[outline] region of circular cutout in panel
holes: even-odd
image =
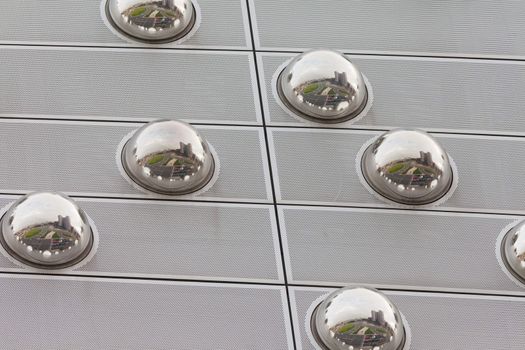
[[[327,350],[346,350],[350,349],[359,350],[403,350],[406,342],[406,334],[402,316],[396,306],[382,293],[374,289],[362,287],[345,287],[330,294],[317,306],[312,315],[311,326],[313,337],[320,347]]]
[[[380,136],[365,150],[361,159],[361,169],[364,178],[373,190],[383,197],[398,203],[408,205],[425,205],[437,201],[447,194],[452,186],[454,175],[450,160],[446,152],[434,138],[424,131],[407,129],[395,129]]]
[[[182,195],[192,193],[201,189],[207,185],[213,177],[216,166],[214,158],[208,144],[192,126],[186,123],[174,120],[161,120],[148,123],[136,131],[124,146],[121,157],[124,170],[129,177],[140,186],[150,191],[167,195]]]
[[[509,230],[505,235],[501,243],[501,256],[505,266],[513,276],[519,280],[523,284],[525,284],[525,221],[521,221]]]
[[[77,264],[89,254],[93,246],[93,233],[86,215],[73,200],[63,194],[51,192],[35,192],[22,197],[13,204],[2,217],[0,225],[0,242],[7,253],[17,260],[29,266],[46,269],[61,269]]]
[[[115,28],[124,34],[136,40],[146,42],[154,42],[158,43],[174,41],[183,37],[191,31],[196,21],[196,11],[191,0],[108,0],[106,6],[107,17]]]
[[[309,120],[324,123],[338,123],[350,120],[360,114],[367,104],[368,94],[364,78],[355,65],[344,55],[336,51],[324,49],[318,49],[305,52],[292,59],[280,74],[277,80],[277,90],[279,97],[285,106],[298,115]]]

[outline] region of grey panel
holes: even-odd
[[[525,341],[525,333],[517,331],[525,326],[525,321],[522,316],[522,312],[525,305],[525,299],[513,297],[479,296],[443,294],[399,292],[387,292],[388,296],[399,308],[407,320],[411,331],[412,339],[410,350],[468,350],[491,349],[521,350]],[[294,324],[296,337],[299,343],[298,349],[314,349],[306,335],[304,321],[309,307],[317,298],[332,290],[326,289],[308,288],[292,288],[292,295],[294,295],[297,314]]]
[[[255,100],[252,82],[253,58],[246,53],[137,49],[85,49],[26,47],[1,47],[0,52],[0,102],[0,116],[35,117],[145,121],[162,118],[177,118],[192,122],[235,123],[259,124],[259,102]]]
[[[4,120],[0,122],[0,138],[4,144],[11,146],[0,148],[0,158],[2,162],[0,169],[0,191],[4,193],[23,193],[36,190],[57,190],[67,194],[108,196],[160,198],[161,195],[143,193],[132,186],[122,177],[117,167],[116,154],[118,145],[126,135],[140,126],[139,124],[99,123],[95,122],[63,122]],[[210,190],[198,196],[199,200],[226,200],[267,202],[269,197],[265,150],[261,146],[261,129],[252,127],[198,126],[201,133],[214,147],[220,159],[220,172],[218,180]]]
[[[286,238],[289,266],[288,279],[297,284],[314,283],[333,285],[359,284],[363,283],[407,289],[448,289],[465,290],[517,291],[524,292],[501,269],[495,256],[495,248],[498,235],[509,224],[518,218],[493,215],[438,213],[414,211],[332,208],[281,207],[281,233]]]
[[[9,15],[5,17],[0,25],[0,43],[43,43],[85,45],[128,46],[143,46],[138,43],[129,43],[115,35],[105,24],[101,15],[101,0],[48,0],[44,2],[36,0],[13,1],[7,0],[0,0],[0,4]],[[245,28],[245,6],[241,0],[222,0],[218,7],[215,0],[198,0],[202,13],[201,25],[195,35],[185,42],[183,46],[200,47],[220,47],[243,48],[247,47]],[[181,45],[171,44],[164,44],[163,47],[176,47]]]
[[[19,278],[3,275],[0,279],[2,317],[0,317],[0,335],[3,349],[202,349],[291,349],[289,342],[289,321],[285,317],[281,287],[264,287],[182,283],[172,283],[102,279],[42,278]]]
[[[350,56],[369,80],[373,90],[374,99],[372,107],[365,117],[354,124],[354,127],[389,129],[395,127],[416,127],[431,130],[460,130],[466,132],[525,133],[525,121],[524,117],[525,101],[509,91],[523,91],[525,87],[525,65],[521,62],[449,59]],[[259,56],[260,64],[259,69],[264,71],[264,83],[266,88],[265,117],[270,125],[289,124],[296,126],[309,125],[290,116],[275,101],[271,84],[272,77],[280,65],[293,55],[287,55],[266,53]],[[324,125],[324,127],[348,127],[348,123]]]
[[[362,145],[370,139],[379,134],[378,132],[347,130],[286,129],[272,128],[274,151],[274,173],[276,169],[282,203],[298,202],[319,203],[334,205],[384,206],[384,204],[369,193],[359,180],[355,165],[355,158]],[[524,213],[523,199],[525,195],[525,163],[516,160],[525,158],[525,138],[492,136],[473,136],[440,134],[435,135],[454,160],[459,170],[459,185],[450,199],[439,208],[461,210]],[[510,174],[501,175],[500,169],[512,169]]]
[[[525,3],[517,1],[449,1],[429,2],[414,0],[376,1],[343,0],[321,1],[304,1],[298,0],[288,1],[270,0],[260,1],[252,0],[258,31],[259,49],[296,49],[301,50],[314,47],[327,47],[346,51],[374,53],[381,52],[410,54],[467,56],[472,55],[505,56],[525,56],[525,49],[522,44],[525,40]]]
[[[281,281],[281,258],[278,246],[273,246],[277,239],[273,207],[263,206],[144,201],[131,200],[77,199],[77,203],[85,210],[94,222],[98,230],[100,238],[99,247],[93,259],[80,269],[73,272],[91,275],[158,277],[227,280],[241,280],[257,282]],[[0,270],[9,271],[23,271],[0,254]],[[0,207],[12,202],[14,198],[0,197]]]

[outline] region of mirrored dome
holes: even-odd
[[[396,129],[383,134],[371,145],[365,151],[362,158],[362,172],[368,184],[380,195],[398,203],[410,205],[421,205],[431,203],[443,197],[452,187],[453,173],[448,155],[438,142],[426,132],[407,129]]]
[[[282,101],[291,111],[307,119],[325,123],[336,123],[349,120],[357,116],[364,108],[367,102],[368,96],[367,88],[362,75],[353,63],[344,55],[336,51],[323,49],[306,52],[295,57],[280,74],[277,84],[277,90]]]
[[[75,264],[87,256],[93,246],[93,234],[86,215],[73,200],[63,194],[50,192],[36,192],[22,197],[11,206],[1,219],[1,230],[0,241],[7,252],[14,258],[28,265],[41,268],[54,269],[67,267]]]
[[[404,324],[400,313],[395,305],[383,294],[376,290],[362,287],[346,287],[332,293],[318,305],[312,316],[311,326],[314,337],[321,347],[328,350],[400,350],[404,348],[406,338]]]
[[[172,120],[161,120],[148,123],[136,131],[123,148],[122,157],[123,168],[131,179],[144,188],[151,191],[168,195],[184,195],[199,190],[209,183],[215,171],[215,161],[208,144],[192,126],[183,122]]]
[[[108,0],[107,5],[107,11],[109,19],[118,30],[129,36],[142,41],[164,42],[176,40],[187,34],[193,27],[195,23],[195,10],[191,0]]]
[[[525,221],[522,221],[510,230],[505,236],[502,242],[502,258],[508,270],[519,280],[523,283],[525,283]]]

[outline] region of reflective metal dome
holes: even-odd
[[[203,188],[212,178],[215,168],[215,161],[207,143],[191,125],[183,122],[172,120],[161,120],[148,123],[135,132],[128,142],[124,146],[122,154],[122,162],[125,171],[136,183],[153,192],[170,195],[179,195],[191,193]]]
[[[516,278],[525,283],[525,221],[522,221],[510,230],[505,236],[502,242],[502,258],[507,268]]]
[[[364,177],[370,186],[382,196],[399,203],[410,205],[419,205],[428,204],[442,198],[452,187],[453,173],[449,158],[446,152],[434,138],[425,132],[417,130],[397,129],[388,132],[379,137],[376,141],[365,150],[362,159],[362,170]]]
[[[7,252],[14,258],[28,265],[41,268],[54,269],[67,267],[75,264],[88,255],[93,245],[93,234],[86,215],[71,198],[59,193],[45,192],[36,192],[22,197],[11,206],[1,219],[1,230],[0,241]]]
[[[364,108],[367,102],[368,94],[364,79],[360,72],[348,58],[336,51],[321,49],[306,52],[295,57],[280,74],[277,84],[277,90],[281,100],[288,108],[300,116],[310,120],[327,123],[336,123],[352,119],[358,115]]]
[[[164,42],[176,40],[187,34],[193,27],[195,23],[195,10],[191,0],[108,0],[107,5],[107,11],[108,17],[117,29],[127,35],[139,40],[146,41]]]
[[[362,287],[347,287],[333,292],[317,307],[312,316],[311,326],[314,337],[321,347],[328,350],[401,350],[405,344],[406,336],[402,318],[400,313],[395,305],[391,303],[385,295],[376,290]]]

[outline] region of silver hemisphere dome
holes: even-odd
[[[13,204],[2,217],[0,226],[1,232],[0,241],[6,251],[14,258],[27,265],[47,269],[55,269],[64,268],[76,264],[88,255],[93,245],[93,233],[86,215],[73,200],[63,194],[50,192],[35,192],[22,197]]]
[[[505,236],[502,242],[502,257],[505,265],[511,274],[523,283],[525,283],[525,221],[522,221],[512,228]]]
[[[368,98],[367,88],[363,76],[353,63],[344,55],[336,51],[324,49],[319,49],[303,53],[294,58],[280,74],[277,84],[277,89],[280,99],[291,111],[304,118],[324,123],[336,123],[349,120],[357,116],[365,108]]]
[[[407,129],[395,129],[382,135],[364,151],[361,164],[363,175],[369,185],[382,196],[399,203],[409,205],[422,205],[431,203],[441,198],[450,190],[453,180],[453,173],[450,161],[446,152],[436,140],[426,132]]]
[[[402,350],[406,341],[406,335],[402,317],[396,306],[383,294],[376,290],[362,287],[346,287],[338,290],[330,294],[324,301],[319,304],[312,315],[311,324],[312,332],[320,347],[327,350]]]
[[[148,123],[136,131],[123,147],[122,158],[123,168],[131,179],[144,188],[151,191],[168,195],[179,195],[188,194],[201,189],[209,183],[215,171],[215,161],[208,144],[192,126],[186,123],[174,120],[161,120]]]
[[[117,30],[131,37],[140,41],[165,42],[176,40],[187,34],[194,27],[196,16],[195,9],[191,0],[107,0],[107,12],[108,17]]]

